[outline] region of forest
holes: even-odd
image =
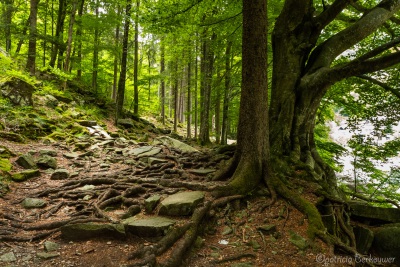
[[[109,0],[0,0],[0,195],[0,253],[0,261],[18,266],[181,266],[276,266],[280,265],[295,266],[347,266],[353,264],[396,266],[400,264],[400,170],[398,166],[400,146],[399,108],[400,104],[399,71],[400,55],[400,1],[392,0],[183,0]],[[45,252],[37,252],[34,258],[27,258],[29,244],[45,244]],[[47,248],[45,241],[59,246],[53,250]],[[24,249],[8,252],[23,243]],[[102,246],[108,248],[102,258]],[[71,242],[76,242],[79,254]]]

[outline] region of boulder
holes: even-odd
[[[124,224],[126,232],[129,232],[135,235],[143,237],[156,237],[165,235],[169,228],[175,224],[175,220],[163,217],[157,217],[144,218],[140,219],[135,217],[128,218],[122,222]]]
[[[356,244],[356,248],[359,253],[363,254],[367,254],[371,246],[374,239],[374,233],[369,229],[358,225],[353,228],[354,235],[355,233]]]
[[[351,202],[349,204],[351,212],[351,216],[356,219],[360,220],[365,221],[371,224],[392,223],[400,222],[400,209],[394,208],[388,208],[376,207],[368,205],[358,202]]]
[[[26,181],[27,180],[31,178],[38,177],[40,176],[40,174],[39,170],[35,169],[31,170],[26,170],[12,174],[11,177],[12,180],[18,182]]]
[[[167,136],[162,136],[155,139],[154,138],[153,144],[157,145],[162,144],[166,146],[174,148],[179,150],[183,152],[183,153],[194,152],[198,152],[198,150],[180,141]]]
[[[56,159],[47,155],[42,155],[38,160],[36,164],[37,164],[38,167],[45,169],[51,168],[53,169],[57,169],[57,163]]]
[[[54,171],[51,175],[50,179],[53,180],[61,180],[68,179],[70,175],[68,170],[64,169],[58,169]]]
[[[16,155],[7,148],[8,147],[2,146],[0,144],[0,158],[9,158],[11,157]]]
[[[139,157],[150,157],[156,155],[161,152],[161,148],[150,146],[144,146],[136,148],[128,151],[128,155],[133,155]]]
[[[39,154],[42,155],[46,155],[56,157],[57,155],[57,151],[48,149],[43,149],[39,151]]]
[[[53,108],[53,109],[57,107],[59,103],[59,101],[52,95],[47,94],[47,95],[44,96],[44,104],[48,107]]]
[[[16,142],[20,143],[24,143],[25,142],[25,138],[22,135],[10,132],[4,131],[0,131],[0,138],[3,138],[7,140]]]
[[[118,123],[117,121],[118,126],[121,126],[128,129],[131,128],[135,127],[133,126],[135,125],[133,120],[131,119],[118,119]]]
[[[159,215],[178,216],[184,216],[191,215],[198,204],[202,202],[205,196],[204,192],[198,191],[194,191],[190,192],[182,192],[174,194],[168,197],[161,202],[160,206]]]
[[[94,238],[111,238],[120,239],[126,237],[125,232],[123,225],[119,224],[110,224],[88,223],[79,223],[77,224],[71,224],[65,225],[61,227],[61,231],[62,237],[68,240],[86,240]]]
[[[145,204],[145,208],[146,212],[152,212],[159,202],[161,198],[161,196],[159,195],[155,195],[146,199],[144,203]]]
[[[392,259],[394,263],[398,266],[400,266],[400,226],[392,226],[382,227],[378,229],[375,233],[375,237],[372,246],[373,251],[377,253],[381,258],[388,260]]]
[[[36,168],[36,163],[35,165],[34,159],[32,155],[28,153],[28,154],[21,155],[21,156],[17,158],[16,163],[20,166],[26,169],[32,169]]]

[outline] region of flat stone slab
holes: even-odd
[[[148,157],[153,156],[161,152],[161,149],[156,147],[150,146],[144,146],[136,148],[135,148],[129,151],[128,154],[137,156],[138,157]]]
[[[24,208],[30,209],[37,208],[41,208],[45,207],[47,203],[43,199],[31,198],[25,198],[21,203]]]
[[[120,239],[126,237],[125,232],[124,226],[120,224],[110,224],[88,223],[79,223],[77,224],[73,224],[65,225],[61,227],[61,232],[64,239],[71,240],[85,240],[93,238],[113,238]]]
[[[198,204],[202,202],[205,196],[204,192],[200,191],[193,191],[189,192],[183,192],[177,193],[168,197],[161,202],[160,206],[159,215],[180,216],[184,216],[191,215]]]
[[[387,208],[375,207],[367,205],[360,203],[349,203],[352,216],[356,216],[362,218],[371,220],[377,220],[379,224],[379,222],[390,222],[395,223],[400,222],[400,209],[394,208]]]
[[[169,228],[174,225],[176,221],[168,218],[156,216],[157,217],[141,218],[132,217],[127,219],[122,222],[125,227],[125,231],[141,237],[156,237],[165,235]]]
[[[162,136],[157,138],[156,138],[153,143],[156,145],[161,144],[181,150],[183,152],[198,152],[198,150],[193,147],[178,140],[172,138],[168,136]]]
[[[192,169],[187,171],[189,171],[189,173],[190,173],[201,176],[207,176],[207,175],[212,173],[216,171],[215,169]]]

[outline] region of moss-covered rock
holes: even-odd
[[[24,143],[25,141],[25,137],[19,134],[5,131],[0,131],[0,138],[3,138],[7,140],[16,142],[20,143]]]
[[[0,144],[0,158],[9,158],[13,156],[15,156],[15,154],[7,148],[8,147],[2,146]]]
[[[40,174],[39,170],[33,169],[35,170],[30,169],[32,170],[26,170],[12,174],[11,177],[12,180],[16,182],[21,182],[27,180],[31,178],[38,177],[40,176]]]
[[[54,158],[50,156],[46,155],[42,155],[39,159],[38,158],[37,165],[39,168],[46,169],[50,168],[55,169],[57,168],[57,160]]]
[[[85,240],[93,238],[113,238],[120,239],[126,237],[125,232],[124,226],[119,224],[110,224],[88,223],[81,223],[77,224],[64,225],[61,228],[62,237],[68,240]]]
[[[16,163],[20,166],[26,169],[32,169],[36,168],[36,164],[35,164],[33,156],[30,154],[24,154],[17,158]]]
[[[400,266],[400,227],[383,227],[375,232],[375,236],[372,247],[374,251],[376,251],[380,257],[387,258],[393,258],[393,259],[397,266]]]

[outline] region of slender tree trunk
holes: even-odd
[[[31,17],[29,16],[23,28],[21,35],[22,37],[20,38],[18,43],[17,46],[15,53],[17,55],[18,55],[20,51],[25,39],[24,40],[24,36],[26,36],[28,31],[31,19]]]
[[[4,0],[4,6],[5,4],[4,11],[4,26],[6,45],[6,52],[9,53],[11,52],[12,36],[11,32],[12,20],[13,5],[12,0]]]
[[[113,86],[112,96],[112,100],[116,100],[117,91],[118,75],[118,59],[119,53],[117,52],[119,49],[120,28],[118,24],[116,27],[115,40],[115,46],[114,65]],[[120,14],[120,6],[118,6],[118,10],[117,12],[119,16]]]
[[[161,91],[161,112],[162,124],[165,125],[165,77],[164,79],[165,71],[165,47],[164,40],[162,37],[160,41],[161,49],[160,47],[161,53],[160,71],[161,79],[161,83],[160,87]]]
[[[124,102],[125,88],[126,75],[127,69],[128,45],[129,37],[129,28],[130,20],[129,20],[131,13],[131,0],[128,0],[126,6],[126,16],[124,28],[124,32],[122,48],[121,66],[121,70],[118,85],[118,89],[116,105],[116,113],[115,124],[117,124],[119,119],[122,114]]]
[[[221,95],[220,88],[219,85],[216,92],[215,107],[215,131],[216,143],[220,145],[221,135],[220,116],[220,112],[221,108],[220,109],[221,103]],[[218,80],[220,80],[220,77],[218,77]]]
[[[98,75],[99,55],[99,24],[96,24],[94,35],[93,60],[92,80],[92,88],[96,95],[98,94],[98,90],[97,79]],[[98,21],[99,15],[99,4],[100,6],[99,0],[96,0],[96,7],[95,9],[96,21]]]
[[[58,11],[57,18],[56,32],[54,38],[54,45],[52,50],[51,57],[49,65],[54,68],[57,57],[57,55],[60,55],[60,51],[58,50],[62,50],[63,42],[63,37],[64,23],[66,15],[66,0],[59,0],[59,7]]]
[[[71,54],[72,48],[73,28],[75,21],[75,17],[77,2],[77,0],[74,0],[72,3],[71,13],[70,18],[68,34],[67,45],[66,55],[65,59],[64,70],[65,72],[69,72],[69,67]]]
[[[76,23],[77,25],[76,37],[77,39],[77,79],[78,81],[81,80],[82,74],[82,20],[84,5],[84,0],[80,0],[80,4],[78,10],[78,18]]]
[[[202,73],[203,71],[202,78],[203,82],[202,83],[201,96],[202,94],[201,103],[200,126],[200,143],[203,145],[210,143],[209,129],[210,129],[209,119],[211,99],[211,90],[213,70],[214,56],[213,50],[212,50],[211,46],[216,37],[214,32],[209,40],[204,40],[203,47],[203,68]]]
[[[195,74],[194,81],[195,79],[194,92],[194,134],[194,138],[197,139],[198,135],[198,56],[197,58],[198,52],[198,42],[196,39],[195,63]]]
[[[192,100],[191,91],[191,64],[192,66],[191,58],[191,54],[189,51],[189,57],[187,69],[187,138],[190,139],[191,137],[191,98]]]
[[[173,87],[174,105],[174,132],[177,132],[178,114],[178,104],[179,106],[178,99],[178,63],[176,60],[174,63],[174,78]]]
[[[43,51],[42,64],[43,68],[46,64],[46,60],[47,44],[47,35],[48,13],[48,9],[49,3],[48,5],[48,0],[46,0],[45,7],[45,11],[44,26],[44,30],[43,47]]]
[[[225,80],[224,97],[223,101],[222,122],[221,144],[226,145],[227,143],[228,118],[229,112],[229,104],[231,85],[231,57],[232,41],[228,41],[227,44],[225,55]]]
[[[135,35],[134,46],[135,44],[134,51],[134,101],[134,114],[138,115],[139,113],[139,98],[138,77],[138,73],[139,49],[139,38],[138,40],[139,34],[139,16],[140,0],[136,0],[136,5],[135,26]]]
[[[36,59],[36,55],[37,33],[37,15],[39,0],[30,0],[30,29],[29,40],[28,57],[26,67],[26,69],[30,72],[31,76],[35,74],[36,65],[35,63]]]

